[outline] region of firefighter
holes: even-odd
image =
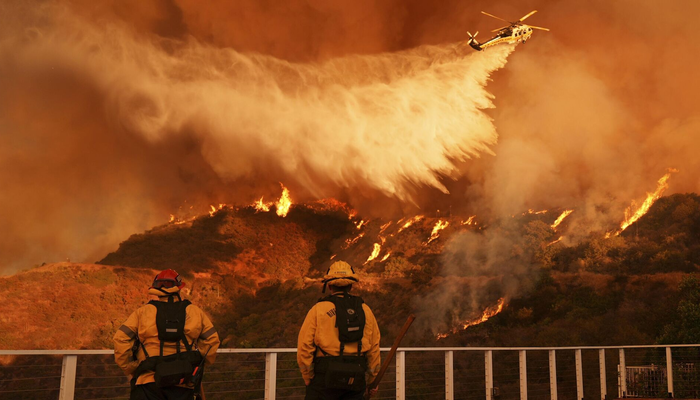
[[[367,387],[376,377],[380,368],[380,332],[375,318],[371,310],[360,297],[350,295],[351,286],[359,280],[351,265],[343,261],[337,261],[330,266],[323,280],[325,293],[326,285],[330,291],[330,296],[320,299],[309,311],[301,328],[298,338],[297,361],[306,385],[306,400],[327,399],[359,400],[363,398]],[[374,395],[378,389],[372,389],[368,395]]]
[[[220,342],[219,337],[211,321],[201,309],[180,297],[180,291],[185,285],[176,271],[168,269],[157,274],[148,293],[159,297],[134,311],[114,335],[115,360],[119,367],[132,378],[131,400],[163,399],[168,400],[193,400],[198,392],[204,365],[214,363]]]

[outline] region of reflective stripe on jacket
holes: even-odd
[[[328,301],[324,301],[316,304],[308,313],[303,324],[298,337],[297,357],[298,364],[305,382],[308,385],[313,377],[313,361],[317,346],[331,356],[338,356],[340,352],[339,332],[335,325],[336,316],[334,311],[335,307],[333,303]],[[374,315],[368,305],[362,304],[366,319],[362,341],[362,353],[366,354],[368,370],[368,384],[374,380],[380,369],[380,332]],[[344,349],[344,355],[357,355],[357,343],[347,343]],[[318,356],[324,356],[319,349]]]
[[[157,308],[153,305],[147,304],[134,311],[113,336],[114,344],[115,360],[118,365],[127,375],[131,375],[142,361],[146,359],[143,346],[151,357],[160,355],[160,344],[156,322]],[[215,361],[216,353],[220,343],[219,336],[207,315],[198,307],[194,305],[189,305],[186,310],[186,320],[184,330],[185,335],[190,343],[196,342],[197,347],[202,355],[208,353],[205,364],[211,364]],[[137,381],[137,385],[154,382],[154,372],[148,371],[140,375]],[[165,342],[163,352],[164,356],[176,353],[176,344]],[[137,360],[133,359],[132,350],[137,334],[141,343],[137,355]],[[180,342],[180,351],[186,351],[184,344]],[[167,301],[167,297],[158,299],[162,301]]]

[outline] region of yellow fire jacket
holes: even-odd
[[[160,344],[156,322],[156,316],[157,310],[155,306],[147,304],[134,311],[114,335],[115,360],[118,365],[127,375],[131,375],[142,361],[146,359],[143,349],[144,345],[149,356],[160,356]],[[205,365],[211,364],[215,361],[216,353],[220,343],[219,336],[210,320],[200,308],[194,305],[189,305],[186,309],[186,320],[184,330],[185,335],[190,343],[196,342],[196,346],[202,355],[207,354]],[[137,381],[137,385],[154,382],[154,373],[150,371],[140,375]],[[176,343],[164,343],[163,356],[176,353]],[[136,361],[132,355],[132,349],[137,336],[142,344],[139,348]],[[184,344],[180,344],[181,351],[186,351]],[[159,301],[167,301],[167,297],[162,297]]]
[[[332,302],[324,301],[316,304],[308,313],[298,336],[297,361],[305,383],[309,384],[314,375],[313,366],[314,355],[321,358],[323,354],[319,349],[317,354],[317,347],[332,356],[338,356],[340,352],[339,332],[335,325],[336,321],[335,307]],[[367,359],[368,372],[367,383],[374,381],[380,369],[380,332],[374,315],[367,305],[363,304],[366,321],[363,333],[362,344],[362,351]],[[357,355],[357,343],[347,343],[344,349],[344,355]]]

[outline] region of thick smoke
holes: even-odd
[[[218,186],[236,186],[242,182],[284,182],[308,198],[336,197],[345,190],[374,192],[409,203],[416,187],[431,187],[447,192],[439,177],[459,174],[454,163],[489,151],[497,136],[491,119],[481,110],[492,107],[491,97],[484,88],[491,72],[502,67],[513,48],[506,45],[487,53],[476,53],[463,44],[424,46],[401,52],[338,57],[322,62],[292,63],[271,56],[215,47],[193,40],[173,40],[135,31],[121,21],[91,21],[68,7],[52,4],[34,8],[8,8],[22,23],[8,29],[0,49],[10,89],[2,100],[19,105],[20,110],[7,109],[8,130],[5,162],[19,177],[1,208],[14,214],[21,206],[27,213],[22,217],[10,216],[10,233],[21,246],[9,246],[4,253],[11,267],[18,261],[35,260],[33,251],[47,255],[66,254],[84,261],[132,232],[152,225],[162,207],[194,189],[193,197],[204,197]],[[32,185],[36,197],[28,201],[17,194]],[[38,172],[31,163],[42,163],[47,170]],[[259,193],[247,193],[249,200]]]
[[[574,208],[563,233],[572,243],[592,230],[618,225],[630,200],[643,198],[669,166],[681,170],[671,178],[669,191],[697,191],[700,185],[700,74],[696,73],[700,48],[693,34],[700,3],[690,0],[660,4],[650,1],[517,1],[290,0],[285,2],[153,0],[31,2],[17,0],[0,2],[0,217],[5,235],[0,243],[0,265],[5,271],[62,258],[94,260],[113,248],[120,239],[167,220],[168,214],[188,205],[251,200],[254,196],[276,194],[281,180],[301,199],[329,194],[338,195],[370,214],[369,203],[409,213],[445,209],[477,215],[480,219],[498,221],[529,208]],[[528,22],[552,29],[537,33],[509,57],[508,67],[489,75],[504,62],[508,49],[493,48],[483,53],[446,43],[464,42],[467,30],[480,32],[480,40],[501,23],[478,14],[481,9],[513,20],[535,8],[539,10]],[[496,108],[490,111],[500,142],[487,118],[477,110],[492,106],[484,87],[488,77]],[[496,154],[459,162],[465,156],[490,149]],[[465,262],[448,256],[446,269],[461,269]],[[486,131],[468,129],[482,123]],[[322,158],[308,157],[330,149]],[[457,177],[456,182],[434,174]],[[398,119],[398,125],[381,125]]]
[[[538,276],[538,266],[532,264],[530,253],[537,246],[527,246],[527,231],[511,232],[511,217],[531,208],[538,210],[564,207],[576,210],[562,228],[563,243],[574,245],[595,230],[609,230],[620,225],[625,209],[633,199],[639,202],[656,187],[656,182],[671,166],[681,171],[671,177],[668,193],[700,190],[700,163],[697,156],[700,145],[700,76],[692,71],[700,57],[700,45],[693,40],[691,15],[700,12],[700,3],[679,1],[661,8],[651,2],[586,2],[562,1],[552,5],[541,0],[527,3],[454,5],[448,13],[445,8],[424,22],[425,29],[418,42],[455,38],[457,33],[441,28],[462,22],[464,16],[481,9],[513,20],[535,8],[541,10],[527,22],[550,28],[552,32],[535,32],[532,41],[518,47],[504,70],[496,74],[490,88],[496,96],[496,109],[492,112],[499,135],[494,157],[487,157],[466,163],[463,194],[467,196],[463,209],[491,222],[491,227],[482,235],[466,234],[453,237],[442,257],[444,273],[460,276],[486,275],[503,282],[498,289],[481,286],[465,292],[466,281],[447,280],[436,285],[433,292],[416,302],[416,307],[432,329],[446,329],[444,321],[458,322],[476,316],[499,297],[513,298],[523,294]],[[486,18],[471,25],[483,32],[500,22]]]

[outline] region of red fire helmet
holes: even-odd
[[[182,280],[179,274],[175,271],[171,269],[166,269],[157,274],[154,279],[152,286],[152,288],[169,288],[176,287],[181,288],[185,286],[185,284]]]

